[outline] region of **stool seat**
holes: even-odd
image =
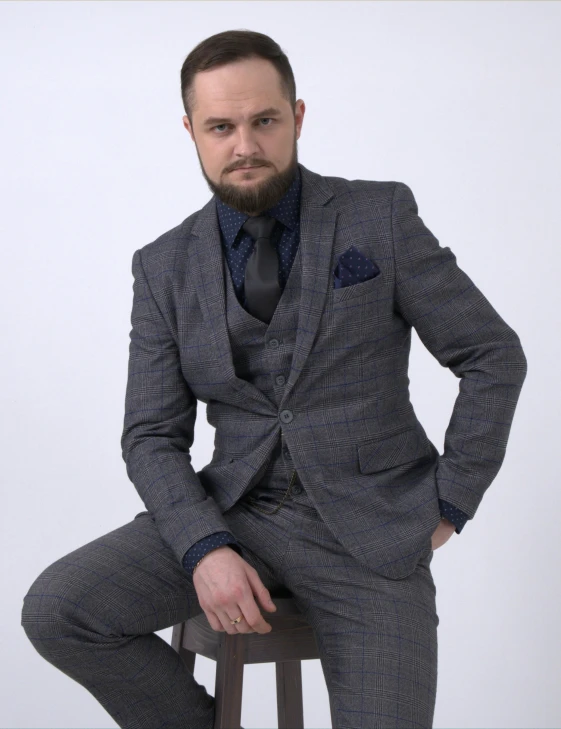
[[[214,729],[240,729],[242,700],[243,673],[245,664],[274,662],[276,666],[278,729],[304,729],[303,712],[301,661],[320,658],[318,648],[312,627],[306,620],[288,591],[278,591],[270,594],[277,608],[274,614],[262,609],[262,614],[273,630],[266,634],[252,633],[231,635],[222,631],[215,631],[210,625],[204,612],[173,627],[171,645],[179,654],[190,672],[194,672],[195,659],[197,654],[216,660],[215,701],[215,718]]]

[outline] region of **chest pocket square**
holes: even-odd
[[[363,282],[376,277],[381,272],[376,263],[364,256],[354,245],[349,247],[346,251],[339,256],[337,265],[333,272],[334,282],[334,288],[337,289]]]

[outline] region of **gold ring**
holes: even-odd
[[[239,617],[233,620],[230,620],[231,624],[236,624],[240,622],[242,620],[243,616],[244,615],[240,615]]]

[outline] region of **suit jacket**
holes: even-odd
[[[405,183],[353,180],[319,175],[300,165],[302,176],[300,227],[302,283],[298,325],[291,369],[279,407],[252,384],[236,375],[226,324],[221,245],[214,196],[202,209],[133,254],[133,301],[122,451],[129,476],[165,541],[179,560],[199,539],[229,528],[223,514],[260,479],[282,430],[300,479],[327,525],[350,553],[382,575],[396,579],[408,576],[431,547],[431,537],[440,520],[439,496],[472,517],[503,461],[515,409],[528,366],[519,338],[460,267],[450,247],[442,247],[420,217],[412,191]],[[409,398],[408,364],[412,326],[433,356],[461,380],[441,456],[418,420]],[[207,419],[216,427],[214,455],[203,482],[190,464],[198,399],[207,404]],[[332,280],[339,256],[353,245],[377,265],[378,276],[336,289]],[[229,451],[227,445],[238,432],[250,433],[253,449]]]

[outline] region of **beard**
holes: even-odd
[[[255,179],[250,184],[217,183],[211,180],[205,172],[197,147],[197,154],[202,173],[210,190],[225,204],[242,213],[249,215],[257,215],[277,204],[288,191],[295,177],[298,167],[298,159],[297,140],[295,135],[291,160],[286,169],[261,179]],[[226,174],[243,175],[244,173],[235,172]],[[259,160],[255,160],[255,164],[259,164]],[[266,162],[264,166],[269,166]]]

